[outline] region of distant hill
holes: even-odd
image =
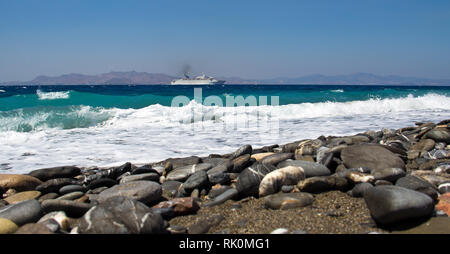
[[[43,76],[39,76],[32,80],[26,83],[30,84],[43,85],[64,85],[87,84],[91,85],[114,84],[167,84],[176,77],[171,76],[164,74],[156,74],[152,73],[129,71],[131,72],[111,72],[103,74],[95,75],[73,74],[67,74],[55,77]]]
[[[303,84],[336,85],[422,85],[429,86],[433,85],[440,86],[450,86],[450,79],[433,79],[410,77],[404,77],[392,75],[384,76],[367,73],[356,73],[345,75],[330,75],[330,76],[318,74],[310,75],[299,77],[283,77],[268,79],[245,79],[237,77],[216,77],[219,79],[228,81],[225,84]],[[5,85],[76,85],[82,84],[95,85],[113,84],[111,85],[125,85],[134,84],[138,85],[149,84],[169,84],[171,80],[180,78],[164,74],[131,71],[129,72],[111,72],[97,75],[69,74],[54,77],[44,76],[39,76],[30,81],[24,82],[5,82],[0,84]]]

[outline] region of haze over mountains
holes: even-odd
[[[450,85],[450,79],[435,79],[397,76],[394,75],[384,76],[367,73],[355,73],[346,75],[324,75],[318,74],[299,77],[283,77],[268,79],[245,79],[237,77],[216,77],[219,79],[226,80],[228,84],[318,84],[323,85],[327,84],[332,85],[430,85],[443,86]],[[73,74],[66,74],[54,77],[46,76],[39,76],[32,80],[24,82],[20,81],[8,82],[4,82],[0,84],[5,85],[78,85],[82,84],[91,85],[104,85],[108,84],[115,85],[130,85],[159,84],[169,84],[171,80],[179,78],[174,76],[158,73],[153,73],[130,71],[128,72],[112,72],[96,75],[88,75],[72,73]]]

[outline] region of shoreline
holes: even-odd
[[[385,129],[340,137],[326,136],[257,148],[247,144],[229,154],[211,154],[205,157],[168,158],[162,161],[145,164],[126,163],[115,167],[87,167],[65,166],[34,170],[26,174],[0,174],[0,190],[2,197],[0,204],[0,233],[30,233],[34,234],[51,233],[131,233],[180,234],[184,233],[267,234],[272,232],[321,234],[326,233],[340,234],[393,233],[450,233],[450,124],[450,120],[444,120],[438,123],[420,123],[395,130]]]

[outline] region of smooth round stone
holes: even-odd
[[[58,200],[74,200],[79,198],[83,196],[85,194],[82,192],[79,191],[75,192],[71,192],[57,198],[55,199]]]
[[[175,196],[183,183],[178,181],[166,181],[161,184],[162,189],[162,195],[170,198],[175,197]]]
[[[251,155],[253,150],[251,145],[247,144],[248,145],[245,145],[236,150],[232,155],[232,157],[233,159],[241,156],[247,154]]]
[[[360,184],[356,184],[354,188],[351,191],[351,196],[356,197],[363,197],[365,192],[369,189],[374,187],[373,186],[373,185],[369,183],[358,183]]]
[[[444,184],[439,185],[438,189],[441,194],[442,194],[450,192],[450,183],[442,183]]]
[[[117,196],[122,196],[148,204],[157,201],[161,198],[162,194],[162,189],[161,185],[155,182],[149,181],[132,181],[134,182],[129,182],[117,185],[114,186],[98,194],[98,201],[101,203],[105,201],[109,198]]]
[[[38,201],[41,202],[45,200],[54,199],[58,197],[59,195],[56,193],[48,193],[44,195],[43,195],[40,197],[39,197]]]
[[[81,172],[80,168],[73,166],[60,166],[62,167],[45,168],[32,171],[28,174],[39,179],[42,181],[45,181],[56,178],[71,178],[76,176],[80,174]]]
[[[213,199],[215,198],[226,191],[232,188],[231,186],[225,185],[223,186],[218,187],[220,188],[213,188],[209,191],[208,196],[208,198]]]
[[[259,197],[269,195],[275,193],[279,191],[283,185],[290,185],[297,184],[301,180],[305,179],[304,170],[300,167],[292,166],[288,166],[283,168],[277,169],[271,172],[264,176],[259,186]]]
[[[12,221],[8,219],[4,218],[0,218],[0,234],[10,234],[15,232],[18,228],[18,226]]]
[[[45,213],[48,213],[58,211],[64,211],[69,217],[73,217],[77,218],[83,216],[88,210],[94,206],[93,204],[87,203],[82,203],[70,200],[46,200],[42,202],[42,208]]]
[[[428,188],[434,188],[434,186],[430,183],[426,181],[419,177],[415,176],[408,175],[397,180],[395,184],[395,186],[403,187],[406,188],[414,190],[416,190]]]
[[[447,131],[443,129],[440,129],[436,128],[426,133],[424,137],[427,138],[432,139],[437,142],[441,142],[450,143],[450,133]]]
[[[415,218],[428,217],[432,215],[434,208],[433,200],[428,196],[420,192],[405,188],[396,186],[376,186],[365,191],[364,198],[368,208],[372,216],[377,223],[385,225],[387,224],[391,224]]]
[[[56,212],[52,212],[48,213],[41,218],[38,222],[39,223],[43,223],[49,220],[53,220],[58,223],[58,228],[60,228],[67,231],[70,227],[70,220],[67,216],[65,212],[61,211],[54,211]]]
[[[294,154],[292,153],[278,153],[276,154],[275,154],[268,156],[261,160],[261,164],[270,165],[276,165],[279,163],[288,159],[292,159],[294,158]]]
[[[90,183],[87,187],[87,188],[92,190],[101,187],[108,187],[108,188],[118,184],[119,183],[115,180],[108,178],[101,178],[96,180],[95,180]]]
[[[28,175],[12,174],[0,174],[0,187],[5,191],[11,188],[16,190],[17,191],[24,191],[35,190],[35,189],[38,185],[42,184],[42,181],[37,178]]]
[[[152,209],[141,203],[125,197],[115,196],[94,207],[87,212],[80,221],[79,229],[80,233],[103,234],[156,234],[165,233],[164,224],[164,220],[160,214],[154,213]]]
[[[211,201],[202,205],[202,207],[208,207],[218,205],[223,203],[230,199],[231,199],[238,195],[238,191],[234,188],[233,188],[226,190],[226,191],[214,198],[215,199]]]
[[[5,218],[13,221],[16,225],[20,226],[29,223],[36,222],[41,217],[42,213],[42,209],[40,203],[36,200],[32,199],[32,200],[23,201],[12,205],[5,206],[0,208],[0,218]]]
[[[109,188],[105,186],[101,187],[99,187],[92,190],[91,193],[94,194],[98,194],[107,189]]]
[[[272,155],[276,153],[270,152],[265,152],[263,153],[252,154],[251,157],[252,158],[259,162],[266,157]]]
[[[399,168],[404,169],[405,165],[402,159],[387,149],[379,145],[365,144],[360,145],[355,145],[349,146],[343,149],[341,153],[341,157],[344,163],[347,168],[353,168],[366,167],[372,170],[378,169],[393,168]]]
[[[432,149],[435,145],[435,141],[431,139],[424,139],[414,145],[410,148],[410,151],[428,151]]]
[[[329,169],[323,165],[318,163],[306,161],[298,160],[287,160],[282,162],[277,165],[277,168],[282,168],[288,166],[295,166],[300,167],[304,169],[305,175],[306,178],[310,177],[319,176],[327,176],[331,175],[331,173]]]
[[[251,166],[245,169],[239,174],[236,185],[236,188],[241,196],[245,197],[248,196],[254,196],[258,195],[259,191],[259,186],[261,181],[266,174],[275,170],[275,166],[271,165],[267,165],[256,163]]]
[[[86,190],[86,188],[82,186],[78,185],[65,185],[67,186],[63,186],[60,190],[59,188],[59,192],[62,196],[63,195],[73,192],[85,192]]]
[[[144,174],[139,174],[126,176],[121,179],[120,182],[121,184],[124,183],[135,181],[154,181],[158,182],[160,177],[159,174],[155,173],[142,173]]]
[[[406,174],[404,170],[399,168],[387,168],[383,169],[376,169],[371,171],[371,175],[373,175],[376,181],[377,180],[385,180],[394,183],[398,179],[405,176]]]
[[[52,192],[57,192],[63,187],[67,185],[73,185],[77,184],[77,181],[73,179],[69,178],[55,178],[57,179],[52,179],[45,182],[36,187],[36,190],[41,192],[42,194],[46,194]]]
[[[281,188],[281,190],[282,192],[287,193],[291,192],[294,188],[296,186],[290,185],[283,185]]]
[[[285,228],[279,228],[274,230],[269,234],[288,234],[289,232],[289,230]]]
[[[134,169],[131,171],[131,175],[136,175],[140,174],[153,173],[159,174],[157,170],[152,168],[150,165],[143,165],[145,166],[138,167]],[[162,169],[161,172],[162,174]]]
[[[232,161],[233,165],[233,167],[231,170],[232,173],[239,173],[250,164],[252,163],[251,157],[249,154],[245,154],[237,158]]]
[[[336,176],[316,176],[318,177],[313,177],[307,178],[304,180],[300,181],[297,185],[300,191],[312,193],[319,193],[337,189],[343,191],[347,189],[348,187],[348,182],[345,178]]]
[[[213,167],[214,166],[208,163],[199,163],[201,164],[196,164],[192,165],[184,166],[173,170],[168,173],[165,180],[170,181],[184,181],[190,176],[196,172],[201,171],[207,171]]]
[[[14,234],[52,234],[53,232],[49,230],[46,226],[38,223],[30,223],[20,227]]]
[[[191,157],[179,158],[170,158],[166,160],[166,163],[170,163],[172,168],[175,169],[186,166],[195,164],[199,164],[202,162],[201,158],[200,158],[196,156],[189,156]]]
[[[386,185],[393,185],[393,183],[385,180],[378,180],[376,181],[375,182],[375,186]]]
[[[209,182],[207,173],[204,171],[199,171],[195,173],[188,178],[183,185],[183,189],[187,192],[189,193],[193,191],[194,189],[198,189],[203,188],[208,186]]]
[[[38,191],[26,191],[24,192],[20,192],[10,196],[4,199],[9,204],[13,204],[28,200],[35,199],[36,199],[42,194]]]
[[[273,209],[290,209],[304,207],[312,204],[314,197],[308,193],[297,192],[295,193],[279,193],[267,196],[264,199],[264,203],[265,207]]]

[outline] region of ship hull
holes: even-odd
[[[225,81],[219,81],[201,80],[175,80],[171,82],[171,85],[221,85],[225,83]]]

